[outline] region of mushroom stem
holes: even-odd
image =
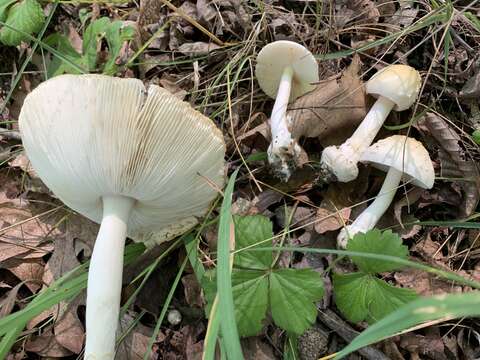
[[[400,183],[403,173],[395,168],[390,167],[379,193],[374,200],[356,219],[352,224],[342,229],[337,238],[338,247],[345,248],[349,239],[359,232],[364,233],[374,228],[378,221],[388,208],[394,197],[397,188]]]
[[[384,97],[379,97],[351,137],[338,147],[334,146],[330,146],[324,149],[321,160],[322,166],[325,172],[324,176],[327,177],[332,173],[337,181],[344,182],[348,182],[354,180],[358,175],[358,171],[357,164],[362,154],[371,144],[378,133],[388,115],[395,105],[395,103]]]
[[[287,66],[283,71],[271,116],[271,129],[272,141],[268,150],[268,156],[269,162],[280,176],[286,179],[290,176],[290,168],[288,164],[288,158],[292,157],[291,153],[295,154],[295,152],[300,150],[295,148],[295,144],[288,126],[288,120],[286,114],[290,96],[293,74],[293,69],[291,66]]]
[[[362,153],[370,146],[383,124],[389,114],[395,105],[395,103],[384,97],[379,97],[353,134],[341,147],[348,147],[356,157],[358,161]]]
[[[114,358],[115,352],[115,337],[118,322],[122,279],[124,246],[127,234],[127,224],[134,203],[134,199],[122,196],[103,196],[103,216],[90,263],[88,278],[86,316],[86,331],[87,335],[85,353],[85,359],[100,359],[105,360]]]

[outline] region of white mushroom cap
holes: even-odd
[[[283,71],[286,67],[291,66],[293,70],[293,75],[292,86],[290,94],[289,102],[293,101],[297,98],[308,92],[312,91],[315,87],[312,83],[319,82],[318,67],[317,62],[313,55],[303,46],[294,42],[285,40],[281,40],[269,44],[262,48],[257,57],[257,62],[255,72],[258,82],[261,88],[266,94],[272,98],[276,97]]]
[[[146,89],[141,81],[136,79],[122,79],[98,75],[65,75],[56,77],[41,84],[26,97],[19,119],[19,123],[26,152],[34,168],[45,183],[66,205],[98,223],[102,221],[102,195],[122,195],[136,199],[128,224],[129,233],[138,239],[145,232],[160,231],[167,236],[184,231],[197,223],[197,216],[203,216],[217,193],[212,184],[221,188],[224,182],[224,160],[225,146],[222,135],[212,121],[195,110],[187,103],[181,101],[164,89],[153,85]]]
[[[394,110],[399,111],[405,110],[412,106],[418,96],[421,84],[421,77],[417,70],[409,66],[400,64],[388,66],[376,73],[366,84],[366,92],[376,97],[385,97],[395,103]]]
[[[395,135],[379,141],[368,148],[362,155],[360,160],[386,172],[392,167],[403,173],[402,179],[405,181],[411,181],[413,184],[422,188],[429,189],[433,186],[435,175],[431,160],[427,151],[421,143],[415,139],[400,135]]]

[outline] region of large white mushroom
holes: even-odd
[[[150,86],[147,90],[141,81],[136,79],[121,79],[98,75],[63,75],[44,82],[28,95],[21,110],[19,123],[25,150],[34,168],[45,183],[66,205],[94,221],[101,223],[91,260],[88,277],[86,327],[85,359],[113,359],[115,354],[115,337],[118,320],[122,279],[124,245],[127,234],[140,239],[144,232],[160,231],[165,238],[184,231],[197,224],[197,217],[204,215],[217,193],[214,187],[222,187],[224,182],[224,159],[225,147],[222,135],[212,121],[158,86]]]
[[[364,233],[374,228],[374,227],[390,205],[393,199],[401,180],[411,182],[412,184],[425,189],[429,189],[433,186],[435,175],[433,166],[431,160],[427,151],[421,143],[415,139],[400,135],[395,135],[388,138],[381,140],[374,144],[363,153],[360,160],[386,172],[387,174],[379,193],[371,204],[357,217],[353,223],[342,229],[337,238],[337,245],[341,248],[345,248],[349,239],[353,237],[356,233]]]
[[[290,41],[282,40],[268,44],[258,53],[255,74],[262,90],[275,101],[270,120],[272,141],[268,149],[268,160],[275,174],[284,180],[288,180],[293,168],[301,153],[301,149],[296,140],[292,136],[290,129],[290,121],[286,114],[288,103],[315,89],[314,83],[319,81],[318,70],[318,65],[313,55],[302,45]]]
[[[381,128],[385,120],[392,109],[396,111],[403,111],[412,106],[418,96],[421,83],[421,78],[418,72],[412,67],[405,65],[390,65],[375,74],[366,84],[366,93],[378,98],[367,114],[365,118],[355,131],[352,136],[339,146],[329,146],[323,150],[321,158],[321,164],[323,176],[327,179],[331,179],[342,182],[348,182],[354,180],[358,175],[358,169],[357,164],[362,154],[371,144]]]

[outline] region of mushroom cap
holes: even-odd
[[[266,94],[272,98],[276,98],[283,71],[286,67],[291,66],[293,70],[293,74],[289,102],[293,101],[304,94],[311,91],[316,87],[311,84],[319,81],[318,69],[318,65],[316,60],[309,50],[297,43],[285,40],[271,42],[261,49],[257,57],[257,62],[255,72],[258,82],[261,88]]]
[[[402,111],[407,109],[413,105],[417,98],[420,90],[421,82],[421,78],[419,72],[413,68],[406,65],[399,64],[388,66],[376,73],[366,84],[366,92],[376,97],[385,97],[392,101],[395,105],[394,110],[398,111]]]
[[[224,181],[224,162],[225,146],[222,134],[212,121],[164,89],[154,85],[146,89],[139,79],[122,79],[99,75],[62,75],[51,79],[41,84],[26,97],[19,119],[19,124],[24,147],[33,167],[48,187],[68,206],[94,221],[102,222],[102,195],[122,195],[136,200],[128,223],[129,235],[138,240],[155,230],[161,232],[165,238],[181,233],[197,223],[197,217],[205,214],[211,201],[218,195],[215,186],[222,188]]]
[[[432,188],[435,176],[434,169],[431,160],[427,151],[421,143],[415,139],[400,135],[395,135],[379,141],[368,148],[361,156],[360,161],[369,163],[373,166],[386,172],[392,167],[403,173],[402,179],[405,181],[410,181],[415,185],[427,189]]]

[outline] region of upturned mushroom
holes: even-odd
[[[218,195],[215,186],[221,188],[224,182],[224,159],[225,147],[222,135],[213,122],[162,88],[152,85],[147,90],[139,79],[121,79],[98,75],[62,75],[42,83],[26,97],[19,120],[24,147],[33,167],[47,186],[69,207],[101,225],[95,244],[88,274],[85,359],[113,359],[115,354],[115,337],[118,320],[122,279],[124,245],[127,235],[140,239],[143,232],[159,231],[166,237],[186,231],[197,223],[197,217],[205,214],[211,202]]]
[[[292,169],[301,153],[301,148],[293,137],[289,128],[290,122],[286,114],[288,103],[314,89],[313,83],[318,82],[318,65],[313,55],[302,45],[289,41],[276,41],[265,46],[258,54],[255,74],[262,90],[269,96],[275,99],[270,121],[272,141],[268,149],[268,160],[275,174],[280,178],[286,181],[291,175]]]
[[[321,162],[322,174],[328,180],[347,182],[354,180],[358,175],[358,162],[363,153],[371,144],[378,133],[391,110],[403,111],[412,106],[418,96],[421,83],[421,77],[415,69],[406,65],[390,65],[375,74],[366,84],[366,93],[378,98],[367,114],[365,118],[355,131],[352,136],[339,146],[329,146],[322,151]]]
[[[345,248],[349,239],[358,233],[364,233],[373,228],[390,205],[393,199],[401,180],[412,183],[412,184],[425,189],[430,189],[433,185],[435,176],[433,166],[431,160],[427,151],[421,143],[415,139],[400,135],[395,135],[379,141],[366,150],[361,156],[360,161],[370,164],[374,167],[387,172],[387,174],[379,193],[371,204],[357,217],[353,223],[342,229],[337,238],[337,244],[339,248]]]

